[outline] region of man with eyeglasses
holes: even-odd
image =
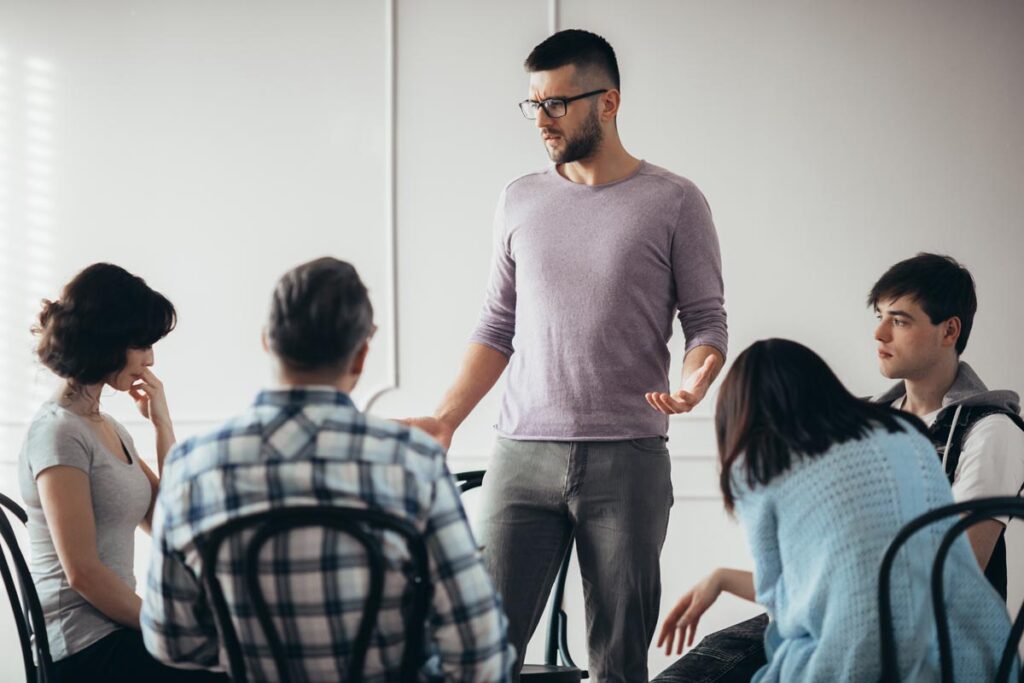
[[[483,311],[458,376],[434,415],[407,421],[428,431],[447,448],[455,431],[508,366],[509,375],[497,429],[499,438],[484,484],[481,536],[486,560],[509,615],[509,637],[518,652],[518,671],[562,559],[575,540],[585,590],[591,678],[601,681],[647,681],[647,651],[656,626],[660,597],[659,559],[673,497],[666,437],[669,415],[689,411],[701,401],[725,360],[727,337],[719,247],[708,204],[692,182],[630,155],[619,140],[616,122],[620,104],[619,74],[614,51],[603,38],[583,30],[554,33],[531,52],[524,65],[529,73],[529,98],[519,105],[524,116],[535,122],[553,166],[512,181],[500,195],[496,215],[492,272]],[[670,336],[677,315],[687,340],[680,389],[669,394]]]

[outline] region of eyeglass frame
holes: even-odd
[[[517,103],[523,116],[529,120],[536,120],[536,113],[538,109],[543,109],[546,115],[552,119],[564,117],[568,112],[568,104],[574,101],[611,91],[611,89],[599,89],[567,98],[549,98],[539,101],[527,99]],[[554,116],[549,112],[546,103],[561,102],[564,111],[561,115]],[[534,116],[529,116],[523,106],[528,104],[534,106],[533,112]]]

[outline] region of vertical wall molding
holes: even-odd
[[[369,412],[377,401],[385,394],[400,387],[401,375],[399,344],[399,300],[397,194],[397,131],[398,65],[397,0],[386,0],[385,6],[385,185],[386,233],[386,279],[390,304],[387,323],[389,354],[388,377],[385,384],[371,392],[362,408],[363,412]],[[548,28],[551,35],[559,30],[560,10],[560,0],[548,0]]]
[[[364,412],[369,412],[378,399],[385,394],[399,387],[400,381],[398,268],[397,175],[397,77],[398,70],[397,55],[397,0],[386,0],[385,7],[385,175],[386,247],[386,279],[389,291],[389,310],[387,324],[389,352],[389,363],[387,383],[370,394],[362,408]]]

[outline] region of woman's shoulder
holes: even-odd
[[[41,405],[30,422],[29,429],[29,434],[58,434],[68,436],[86,434],[88,429],[81,417],[61,406],[55,400],[48,400]]]
[[[81,417],[63,408],[56,402],[51,400],[44,403],[38,410],[30,423],[22,451],[22,455],[31,465],[56,464],[80,464],[83,458],[91,457],[90,437],[88,428]],[[72,462],[65,463],[69,458]]]

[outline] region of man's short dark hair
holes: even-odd
[[[555,33],[534,48],[524,62],[525,69],[529,72],[545,71],[557,69],[567,65],[574,65],[578,71],[593,69],[598,70],[608,77],[615,89],[620,89],[620,77],[616,57],[612,47],[603,37],[587,31],[578,29],[569,29]]]
[[[343,370],[358,349],[373,332],[373,311],[366,288],[352,264],[325,256],[298,266],[281,277],[273,294],[267,331],[268,342],[271,350],[289,368],[306,371],[324,369]]]
[[[922,252],[891,267],[875,284],[869,293],[867,302],[870,307],[877,308],[880,301],[888,301],[909,295],[919,304],[935,325],[956,316],[960,319],[961,331],[956,343],[956,354],[962,354],[968,341],[977,307],[977,301],[974,281],[969,271],[950,256]]]

